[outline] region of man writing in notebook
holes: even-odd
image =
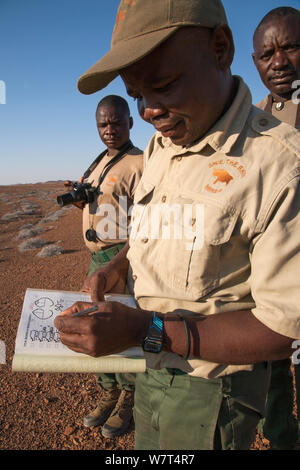
[[[269,378],[268,361],[291,356],[293,338],[300,338],[298,273],[300,260],[299,217],[300,137],[296,131],[253,106],[249,89],[240,77],[232,76],[230,69],[234,54],[233,40],[221,0],[189,0],[125,0],[120,4],[113,36],[111,51],[79,79],[78,86],[83,93],[92,93],[104,87],[120,73],[129,95],[136,99],[140,116],[157,129],[144,154],[145,165],[143,175],[135,193],[134,219],[126,258],[124,250],[90,281],[92,300],[101,300],[128,272],[134,282],[134,293],[139,309],[132,309],[113,302],[98,303],[98,313],[77,319],[71,315],[86,305],[76,304],[55,320],[63,342],[73,350],[96,356],[120,351],[134,345],[143,345],[147,366],[146,374],[137,374],[134,407],[136,449],[248,449],[255,436],[256,426],[263,413]]]

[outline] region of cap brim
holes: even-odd
[[[122,42],[113,47],[109,52],[83,74],[78,80],[77,85],[80,92],[84,94],[91,94],[100,90],[107,86],[112,80],[118,76],[120,70],[136,62],[144,57],[157,47],[161,43],[165,40],[179,28],[176,26],[145,34]]]

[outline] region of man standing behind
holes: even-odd
[[[127,231],[129,220],[128,212],[133,203],[133,197],[135,189],[141,177],[143,164],[143,154],[141,150],[133,146],[129,138],[133,122],[127,101],[120,96],[110,95],[105,97],[99,102],[96,112],[96,121],[100,138],[107,148],[92,164],[80,180],[90,183],[94,189],[98,187],[94,200],[83,207],[83,235],[85,243],[91,254],[88,276],[103,267],[120,252],[127,240],[128,235]],[[108,438],[120,435],[126,431],[132,420],[132,414],[135,374],[113,374],[105,373],[97,376],[97,382],[102,391],[101,402],[91,413],[84,418],[84,425],[88,427],[93,426],[103,425],[102,434]],[[125,283],[115,287],[114,292],[125,293]],[[83,290],[89,291],[84,284]]]
[[[263,82],[270,92],[266,98],[255,106],[271,113],[280,120],[300,129],[300,106],[291,99],[295,90],[296,80],[300,80],[300,11],[289,7],[281,7],[270,11],[262,20],[256,29],[253,40],[254,47],[253,60]],[[298,424],[293,414],[293,399],[294,395],[292,374],[290,369],[291,365],[290,358],[278,361],[273,361],[270,389],[267,397],[266,416],[262,427],[264,435],[270,440],[272,448],[281,449],[292,448],[298,440]],[[299,365],[295,365],[295,372],[297,396],[298,418],[300,411],[300,370]]]
[[[263,19],[256,29],[253,40],[254,49],[253,58],[256,67],[264,84],[269,90],[270,94],[256,106],[266,111],[270,112],[278,119],[300,129],[300,105],[292,101],[292,96],[296,91],[297,83],[300,79],[300,11],[290,7],[280,7],[269,12]]]

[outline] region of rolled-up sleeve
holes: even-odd
[[[277,333],[293,338],[300,338],[300,210],[300,190],[299,175],[292,179],[278,195],[266,212],[263,231],[253,240],[253,249],[251,255],[251,287],[252,295],[256,305],[252,312],[258,320]]]

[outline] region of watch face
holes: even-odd
[[[97,242],[98,240],[97,234],[95,230],[93,229],[88,229],[86,232],[85,236],[88,241],[91,242]]]
[[[153,312],[153,316],[152,323],[150,326],[148,333],[143,342],[143,350],[147,352],[158,353],[162,350],[163,338],[163,320],[156,315],[156,312]]]
[[[151,338],[146,338],[144,341],[143,346],[143,350],[147,352],[158,353],[162,350],[162,341],[158,341],[154,340]]]

